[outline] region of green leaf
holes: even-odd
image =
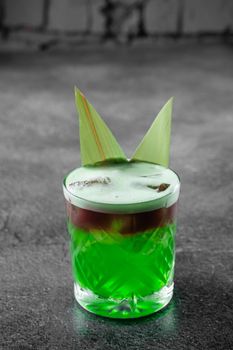
[[[137,160],[149,162],[159,164],[167,167],[169,166],[170,148],[171,121],[172,114],[173,98],[170,98],[161,110],[157,116],[146,134],[137,148],[133,156],[132,155],[132,160]]]
[[[81,159],[83,166],[87,165],[91,165],[109,160],[121,160],[127,161],[124,153],[110,130],[91,104],[90,104],[81,91],[75,88],[75,93],[76,107],[79,115],[80,127],[80,137]]]

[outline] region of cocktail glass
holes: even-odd
[[[116,318],[136,318],[156,312],[166,306],[172,298],[174,285],[173,281],[175,258],[175,240],[177,204],[180,186],[179,182],[172,192],[167,195],[167,200],[160,201],[156,199],[143,207],[143,203],[140,203],[140,209],[135,206],[135,210],[118,206],[114,213],[114,206],[111,212],[98,209],[98,204],[101,204],[101,197],[98,203],[87,202],[77,196],[73,202],[74,195],[70,193],[65,177],[63,186],[67,209],[68,229],[71,241],[70,249],[74,282],[74,292],[76,300],[85,309],[98,315]],[[80,202],[81,206],[76,204]]]

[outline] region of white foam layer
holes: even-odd
[[[177,201],[179,194],[180,182],[178,176],[171,170],[155,164],[140,162],[125,163],[91,167],[81,167],[74,170],[68,174],[64,181],[64,194],[66,199],[76,206],[86,209],[103,212],[125,213],[129,213],[147,211],[163,207],[169,207]],[[167,189],[163,191],[159,191],[150,187],[155,187],[161,185],[162,183],[169,184]]]

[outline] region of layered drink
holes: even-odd
[[[103,316],[121,318],[127,318],[145,316],[162,308],[172,299],[175,250],[176,214],[180,186],[179,177],[170,169],[160,165],[141,161],[104,162],[101,166],[92,165],[80,167],[70,172],[64,180],[63,187],[67,208],[68,226],[71,242],[70,246],[75,293],[75,297],[81,306],[90,311]]]

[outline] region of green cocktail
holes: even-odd
[[[74,282],[75,296],[80,305],[93,313],[104,316],[118,318],[133,318],[147,315],[163,308],[172,299],[175,252],[176,210],[180,187],[178,176],[168,168],[169,158],[172,106],[173,98],[169,99],[159,113],[131,158],[127,158],[114,136],[95,109],[77,88],[75,94],[76,105],[79,116],[80,146],[82,167],[76,169],[69,173],[64,180],[63,189],[67,204],[68,228],[71,240],[71,253]]]
[[[159,165],[145,162],[123,162],[117,164],[111,163],[107,165],[82,167],[74,170],[64,180],[64,194],[67,202],[68,224],[68,229],[71,239],[71,254],[73,275],[75,284],[75,296],[80,305],[90,311],[103,316],[122,318],[127,318],[145,316],[162,308],[172,299],[175,252],[176,211],[180,185],[179,179],[176,174],[171,170]]]

